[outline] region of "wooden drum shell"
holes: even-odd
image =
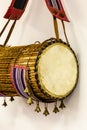
[[[29,89],[29,91],[33,91],[31,93],[32,97],[33,95],[37,97],[35,98],[39,98],[39,100],[45,101],[45,99],[50,101],[51,99],[51,98],[47,96],[42,92],[38,86],[36,79],[35,66],[36,61],[38,54],[41,49],[42,44],[31,44],[33,45],[24,46],[6,47],[0,46],[0,93],[4,94],[6,96],[19,96],[19,95],[14,88],[11,80],[11,67],[14,66],[19,66],[23,67],[22,66],[27,68],[26,71],[26,80],[27,86]],[[52,100],[53,102],[53,99]]]

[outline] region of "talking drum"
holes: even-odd
[[[53,38],[48,40],[47,40],[41,44],[39,43],[26,46],[22,46],[18,47],[19,46],[13,47],[0,47],[0,92],[5,94],[7,96],[16,96],[20,95],[26,98],[29,98],[29,96],[36,100],[49,103],[52,102],[56,101],[58,98],[59,100],[63,99],[72,93],[77,83],[78,77],[78,62],[75,54],[71,47],[69,46],[61,40],[57,40]],[[29,88],[27,93],[24,92],[25,88]]]
[[[41,48],[42,49],[38,50],[38,55],[35,56],[34,54],[31,55],[35,57],[36,58],[30,61],[29,62],[29,78],[31,87],[33,92],[38,99],[44,102],[51,102],[57,99],[62,99],[68,96],[74,89],[77,83],[78,75],[78,64],[77,59],[75,55],[75,54],[71,48],[61,41],[59,41],[52,39],[54,40],[49,40],[44,42],[41,46]]]

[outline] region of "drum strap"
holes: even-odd
[[[15,26],[17,20],[20,19],[25,10],[26,7],[29,0],[12,0],[12,1],[4,17],[5,18],[9,20],[7,22],[0,33],[0,37],[2,35],[8,25],[10,21],[10,20],[14,20],[14,21],[10,29],[5,41],[3,45],[6,46],[7,43],[12,33]]]
[[[16,19],[15,19],[10,29],[8,34],[4,43],[4,45],[5,47],[11,35],[16,23]]]
[[[69,46],[69,42],[66,32],[65,25],[63,20],[61,20],[63,28],[64,33],[66,40],[66,42]]]
[[[51,13],[52,13],[53,17],[54,29],[56,37],[59,41],[60,37],[59,36],[58,25],[57,18],[61,20],[62,25],[64,34],[66,39],[66,44],[69,45],[69,42],[66,32],[64,21],[69,22],[69,19],[67,17],[63,7],[62,4],[61,0],[45,0],[47,6]]]
[[[57,20],[55,16],[53,16],[54,28],[55,33],[57,41],[58,39],[59,41],[59,36],[58,25]]]
[[[56,17],[53,16],[54,29],[56,38],[58,41],[60,39],[59,35],[58,24]],[[61,20],[62,25],[64,34],[66,40],[66,44],[69,45],[69,41],[66,33],[65,25],[63,20]]]

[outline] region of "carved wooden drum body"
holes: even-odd
[[[78,77],[78,62],[74,52],[70,47],[60,40],[60,41],[55,40],[57,39],[50,39],[40,44],[40,43],[27,46],[15,47],[0,47],[0,92],[5,94],[7,96],[15,96],[20,95],[26,98],[27,98],[31,96],[36,100],[38,100],[44,102],[53,102],[57,100],[58,99],[62,99],[68,96],[74,89],[77,83]],[[27,86],[29,92],[25,93],[24,91]],[[9,92],[8,94],[7,89],[8,87]],[[6,80],[5,81],[5,82],[2,81]]]

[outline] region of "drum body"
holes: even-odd
[[[16,96],[20,95],[20,94],[16,88],[16,79],[18,84],[19,82],[19,87],[24,86],[24,88],[28,86],[29,92],[27,97],[27,99],[30,94],[34,99],[44,102],[53,102],[57,100],[58,99],[62,99],[68,96],[74,89],[77,83],[78,79],[78,62],[74,52],[71,48],[61,41],[62,40],[58,41],[56,39],[52,39],[46,41],[41,44],[34,44],[27,46],[13,47],[9,47],[3,48],[5,47],[0,47],[0,92],[4,93],[7,96]],[[19,71],[17,76],[17,72],[15,75],[15,71]],[[19,68],[22,68],[21,73]],[[22,71],[22,70],[25,70],[23,74]],[[14,84],[14,88],[13,89],[13,86]],[[9,93],[7,92],[8,90],[9,92]],[[23,89],[21,90],[24,91]],[[22,83],[21,81],[22,79]],[[5,91],[4,89],[5,87]],[[16,92],[17,90],[17,94]]]

